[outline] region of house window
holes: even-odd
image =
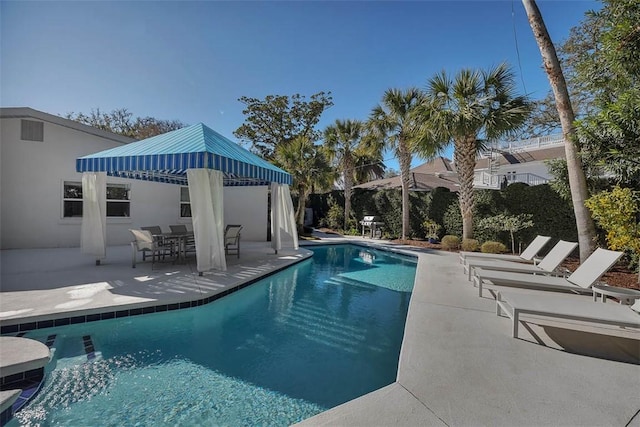
[[[188,187],[180,187],[180,218],[191,218],[192,216],[190,202],[189,190]]]
[[[106,193],[106,217],[130,217],[130,184],[107,184]],[[82,184],[79,182],[73,182],[65,181],[63,191],[63,218],[82,217],[83,212],[82,191]]]
[[[21,140],[30,141],[43,141],[43,122],[21,119]]]

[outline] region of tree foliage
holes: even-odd
[[[577,133],[580,143],[588,161],[601,166],[609,172],[615,175],[618,181],[627,185],[633,183],[640,187],[640,118],[640,3],[635,0],[603,0],[603,9],[589,14],[587,20],[595,23],[595,42],[593,48],[582,53],[576,60],[576,77],[593,96],[594,111],[577,123]]]
[[[344,209],[344,229],[346,230],[352,227],[352,221],[351,202],[352,188],[355,183],[366,178],[373,179],[381,177],[384,169],[382,162],[382,150],[378,145],[365,143],[365,125],[359,120],[336,120],[334,124],[327,127],[324,132],[324,148],[337,172],[341,174],[344,185],[345,202]]]
[[[478,223],[478,227],[483,228],[491,229],[495,231],[506,231],[510,233],[511,247],[512,252],[515,253],[515,233],[534,226],[534,222],[532,221],[533,215],[529,214],[510,215],[504,214],[500,214],[498,215],[481,219]]]
[[[162,120],[151,117],[139,117],[133,118],[133,114],[125,108],[116,109],[108,113],[97,108],[92,110],[89,114],[71,112],[65,115],[66,118],[100,129],[135,139],[139,140],[144,139],[178,129],[182,128],[186,125],[178,120]]]
[[[320,191],[327,189],[332,185],[336,177],[335,171],[331,167],[325,151],[319,146],[314,144],[307,136],[297,136],[293,140],[280,144],[276,147],[273,162],[291,174],[293,179],[292,190],[298,197],[298,201],[295,214],[298,227],[301,232],[302,230],[307,199],[313,190]]]
[[[605,231],[607,243],[611,249],[626,251],[630,256],[633,263],[637,269],[640,258],[640,225],[637,220],[640,213],[640,193],[633,191],[629,188],[623,188],[616,186],[610,191],[605,191],[595,194],[584,203],[592,212],[594,218]]]
[[[419,131],[423,118],[416,114],[417,110],[424,102],[424,96],[418,88],[410,88],[404,91],[397,89],[389,89],[384,93],[380,104],[372,110],[367,125],[370,135],[370,144],[379,144],[379,149],[385,147],[393,151],[399,162],[402,187],[402,238],[404,239],[411,234],[410,216],[409,173],[413,156],[417,150],[422,137]],[[433,150],[428,155],[435,156],[441,148],[434,145]]]
[[[304,137],[315,143],[321,134],[315,128],[323,112],[334,104],[330,92],[319,92],[311,96],[307,102],[305,95],[295,94],[290,96],[282,95],[269,95],[262,99],[243,96],[238,100],[246,106],[242,113],[246,116],[245,121],[233,134],[242,141],[250,143],[253,151],[267,159],[272,159],[277,146],[282,143],[287,143],[298,137]]]
[[[496,139],[512,133],[521,126],[530,114],[530,104],[525,96],[516,94],[515,73],[504,63],[485,71],[465,69],[458,72],[453,79],[444,71],[433,76],[428,82],[426,91],[427,99],[420,112],[424,116],[423,129],[426,140],[432,142],[426,146],[430,152],[432,146],[445,146],[451,142],[454,146],[454,159],[460,184],[459,197],[463,227],[462,238],[473,238],[473,213],[474,201],[473,180],[477,154],[485,139]]]

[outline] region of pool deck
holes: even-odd
[[[415,285],[410,304],[396,382],[388,386],[305,420],[299,425],[514,426],[577,426],[640,426],[640,330],[603,334],[603,328],[571,325],[578,330],[562,329],[562,323],[530,318],[521,329],[519,339],[511,338],[511,320],[496,315],[496,304],[489,294],[480,298],[458,262],[457,254],[393,245],[383,241],[326,236],[321,240],[302,244],[353,241],[414,253],[419,258]],[[241,257],[228,256],[228,271],[210,272],[200,278],[190,265],[140,263],[136,269],[130,268],[129,247],[108,247],[107,261],[96,267],[78,248],[0,251],[0,322],[2,326],[103,312],[108,309],[137,308],[192,300],[220,293],[285,267],[310,255],[308,250],[272,252],[267,243],[243,242]]]

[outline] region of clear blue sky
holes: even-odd
[[[462,68],[487,68],[507,60],[517,73],[520,90],[539,100],[550,88],[521,1],[440,1],[386,2],[358,1],[220,2],[216,1],[182,2],[120,1],[100,2],[46,2],[0,1],[0,106],[24,106],[59,115],[99,108],[104,111],[125,107],[136,116],[151,116],[161,119],[177,119],[188,124],[202,122],[235,141],[233,133],[244,121],[240,96],[262,98],[270,94],[288,95],[299,93],[308,96],[320,91],[332,91],[335,105],[325,112],[319,125],[321,129],[339,119],[365,119],[387,88],[424,87],[427,79],[443,69],[453,74]],[[539,6],[554,42],[561,42],[584,17],[584,11],[601,7],[598,1],[538,1]],[[397,170],[397,162],[389,160],[387,165]]]

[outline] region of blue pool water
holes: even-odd
[[[75,426],[106,425],[184,426],[207,425],[289,425],[391,383],[395,380],[406,315],[415,275],[415,259],[355,246],[341,245],[313,248],[313,257],[210,304],[196,308],[33,331],[25,336],[43,341],[55,333],[54,357],[47,369],[47,378],[40,393],[15,418],[9,425]],[[95,358],[88,360],[83,342],[88,335],[95,348]]]

